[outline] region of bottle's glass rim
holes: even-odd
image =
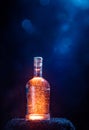
[[[43,58],[41,57],[34,57],[34,61],[38,61],[36,60],[40,61],[43,61]]]

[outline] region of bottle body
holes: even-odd
[[[37,120],[35,119],[40,120],[46,120],[50,119],[50,111],[49,109],[50,105],[49,107],[50,97],[50,86],[49,84],[44,78],[40,77],[35,77],[33,78],[28,82],[26,86],[28,91],[27,92],[27,112],[26,119],[31,120]]]
[[[27,110],[26,119],[31,120],[46,120],[50,119],[49,105],[50,101],[50,86],[48,82],[48,81],[45,80],[42,76],[42,68],[43,58],[41,57],[34,57],[34,75],[32,79],[28,81],[27,86],[26,84],[27,94]]]

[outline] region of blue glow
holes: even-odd
[[[75,5],[84,9],[85,9],[89,8],[89,0],[72,0],[72,1]]]
[[[63,24],[61,28],[61,31],[65,31],[64,32],[69,30],[69,25],[67,24]]]
[[[68,54],[69,54],[69,53],[71,49],[72,43],[71,39],[67,38],[65,38],[60,42],[58,42],[60,43],[56,45],[55,50],[54,48],[55,53],[60,54],[64,54],[62,55]]]
[[[40,0],[40,4],[44,6],[49,4],[50,2],[50,0]]]
[[[30,33],[30,34],[34,32],[34,28],[30,20],[26,19],[25,18],[22,22],[22,27],[26,32]]]

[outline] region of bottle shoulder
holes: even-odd
[[[49,82],[45,79],[42,77],[33,77],[33,78],[29,80],[27,84],[29,84],[29,86],[38,86],[36,85],[46,86],[50,87]]]
[[[42,81],[47,82],[47,80],[42,77],[33,77],[33,78],[28,81],[30,82],[39,81],[44,82]]]

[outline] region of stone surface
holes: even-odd
[[[52,118],[49,120],[45,120],[41,121],[37,120],[39,121],[28,121],[23,118],[24,119],[18,118],[16,118],[11,120],[6,124],[5,129],[6,130],[75,130],[75,128],[73,124],[72,125],[71,121],[68,120],[64,118]]]

